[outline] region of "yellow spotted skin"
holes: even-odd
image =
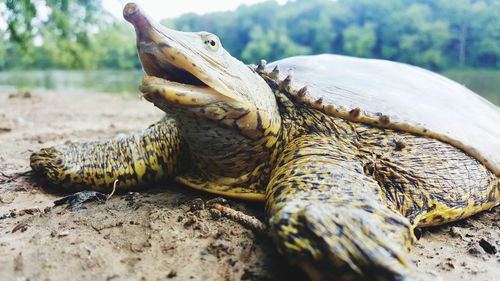
[[[91,189],[101,191],[110,191],[116,179],[118,189],[127,190],[137,189],[147,184],[171,177],[179,172],[182,168],[184,155],[182,151],[183,141],[180,137],[175,121],[171,118],[165,117],[164,119],[141,132],[124,137],[105,141],[96,141],[80,143],[72,143],[43,149],[31,155],[30,164],[35,173],[45,181],[56,187],[61,187],[73,190],[84,189]]]
[[[480,211],[494,208],[500,201],[500,180],[480,162],[453,146],[431,138],[396,130],[380,128],[331,116],[321,108],[316,108],[301,100],[299,95],[264,75],[277,96],[282,122],[282,132],[280,148],[266,192],[266,207],[270,220],[270,226],[279,250],[304,269],[312,279],[321,280],[430,280],[437,278],[416,272],[408,255],[409,247],[414,240],[413,231],[414,227],[437,225],[467,217]]]
[[[269,185],[267,207],[271,217],[271,226],[282,252],[286,253],[300,265],[304,261],[311,263],[316,267],[322,266],[321,272],[329,276],[358,274],[368,276],[378,275],[387,277],[409,273],[411,264],[407,252],[412,236],[410,222],[387,206],[382,199],[384,193],[373,178],[363,175],[363,164],[351,156],[348,144],[336,145],[337,139],[318,135],[305,135],[294,139],[288,144],[279,159]]]
[[[264,201],[265,188],[270,174],[272,154],[276,153],[275,149],[277,132],[270,129],[274,127],[271,123],[266,124],[262,121],[262,127],[256,128],[262,137],[252,139],[235,132],[234,127],[219,126],[213,122],[196,116],[186,115],[170,108],[169,114],[176,116],[180,132],[188,144],[188,151],[192,165],[174,179],[187,186],[200,190],[237,199],[241,199],[253,201]],[[269,129],[264,130],[264,126]]]
[[[498,204],[500,194],[498,178],[478,161],[455,147],[433,139],[393,130],[382,130],[365,126],[358,126],[357,135],[364,140],[360,150],[365,169],[364,173],[375,179],[384,190],[385,202],[391,206],[406,217],[416,226],[433,226],[468,217],[480,211],[490,209]],[[398,141],[404,143],[404,147],[398,148]]]

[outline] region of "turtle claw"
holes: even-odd
[[[59,206],[64,204],[68,204],[68,208],[75,211],[87,208],[83,204],[89,201],[96,201],[101,202],[106,201],[107,195],[103,193],[94,191],[82,191],[64,197],[53,202],[55,206]]]

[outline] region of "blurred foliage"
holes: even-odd
[[[269,1],[250,6],[242,6],[232,12],[220,12],[203,15],[188,14],[163,22],[169,26],[186,31],[210,31],[220,36],[224,46],[230,53],[248,63],[254,63],[264,58],[270,61],[298,54],[332,53],[366,57],[373,57],[405,62],[433,69],[444,69],[464,66],[477,67],[500,67],[500,0],[386,0],[382,1],[364,0],[295,0],[282,5]],[[7,20],[8,32],[0,40],[0,69],[24,68],[68,68],[77,69],[112,68],[127,69],[140,67],[135,53],[134,32],[124,22],[113,18],[103,11],[98,0],[5,0],[5,9],[1,16]],[[40,15],[42,10],[48,11],[45,19]]]
[[[461,66],[500,67],[500,1],[496,0],[386,0],[382,1],[364,0],[296,0],[281,6],[272,1],[266,2],[251,6],[242,6],[235,12],[214,13],[200,16],[189,14],[166,22],[169,26],[186,31],[205,30],[218,34],[230,53],[241,58],[248,63],[254,63],[263,58],[271,61],[293,55],[303,54],[332,53],[366,57],[373,57],[405,62],[433,69],[440,69]]]
[[[2,38],[0,35],[0,69],[46,69],[50,68],[69,69],[85,69],[108,68],[130,69],[140,67],[135,50],[135,35],[132,28],[127,24],[114,18],[103,10],[99,0],[6,0],[4,12],[0,15],[7,20],[7,32]]]

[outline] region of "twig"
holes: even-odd
[[[266,225],[256,218],[252,216],[247,215],[241,212],[217,203],[215,203],[211,207],[221,212],[221,214],[229,218],[258,233],[266,233],[267,230]]]
[[[216,197],[216,198],[211,199],[207,201],[206,201],[205,205],[210,206],[212,206],[217,203],[220,204],[227,204],[228,200],[224,198],[220,197]]]
[[[15,173],[11,175],[8,175],[3,172],[0,172],[2,176],[8,178],[5,180],[0,180],[0,184],[4,184],[9,183],[21,177],[30,175],[32,172],[32,170],[27,170],[29,171],[19,172]]]
[[[116,179],[113,184],[113,188],[111,193],[107,196],[106,200],[108,200],[114,195],[116,188],[116,186],[119,180],[117,179]]]

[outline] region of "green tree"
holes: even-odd
[[[311,53],[310,48],[303,46],[297,44],[288,38],[287,34],[284,28],[276,30],[271,30],[265,33],[260,26],[256,26],[250,33],[250,42],[246,46],[241,55],[243,61],[256,63],[263,58],[270,60],[274,60],[295,55],[302,55]]]
[[[81,68],[96,68],[97,60],[93,52],[93,37],[99,30],[102,24],[109,16],[102,12],[99,0],[24,0],[20,1],[6,0],[6,13],[8,38],[13,44],[6,51],[10,54],[20,54],[21,61],[17,63],[25,66],[34,67]],[[47,18],[43,19],[37,12],[37,9],[47,10]]]
[[[454,1],[438,0],[438,1],[427,3],[440,12],[440,16],[448,22],[453,36],[446,47],[446,51],[451,54],[451,61],[461,66],[468,65],[498,66],[500,63],[500,26],[500,2],[496,0],[458,0]]]
[[[135,47],[135,33],[129,24],[115,22],[108,27],[104,29],[96,35],[94,44],[98,47],[95,54],[98,59],[97,66],[100,68],[111,68],[126,69],[141,68]]]
[[[343,47],[344,51],[352,55],[362,57],[369,57],[373,54],[373,49],[375,46],[376,41],[375,24],[371,23],[366,23],[362,26],[355,26],[353,25],[346,28],[343,32],[343,41],[344,45]]]
[[[448,63],[444,53],[442,51],[451,38],[448,24],[441,20],[434,19],[433,13],[430,7],[422,4],[411,4],[404,12],[404,17],[413,19],[405,23],[404,30],[400,36],[398,45],[399,53],[399,60],[433,69],[443,68]]]
[[[272,0],[249,6],[244,5],[232,12],[219,12],[202,15],[189,14],[164,21],[168,26],[185,31],[208,31],[218,34],[225,48],[233,55],[249,63],[254,63],[263,58],[270,61],[289,56],[301,54],[333,53],[366,57],[381,58],[405,62],[434,69],[441,69],[460,66],[500,67],[500,0],[386,0],[382,1],[364,0],[294,0],[281,5]],[[6,9],[2,16],[7,20],[7,32],[0,40],[0,69],[19,68],[121,68],[126,69],[140,67],[134,51],[134,33],[122,20],[112,18],[103,11],[98,0],[4,0]],[[48,11],[46,19],[41,17],[40,6]]]
[[[10,33],[10,39],[17,43],[25,49],[29,46],[34,36],[34,30],[32,22],[36,15],[36,11],[35,4],[30,0],[6,0],[5,5],[9,12],[5,14],[7,25],[7,29]]]

